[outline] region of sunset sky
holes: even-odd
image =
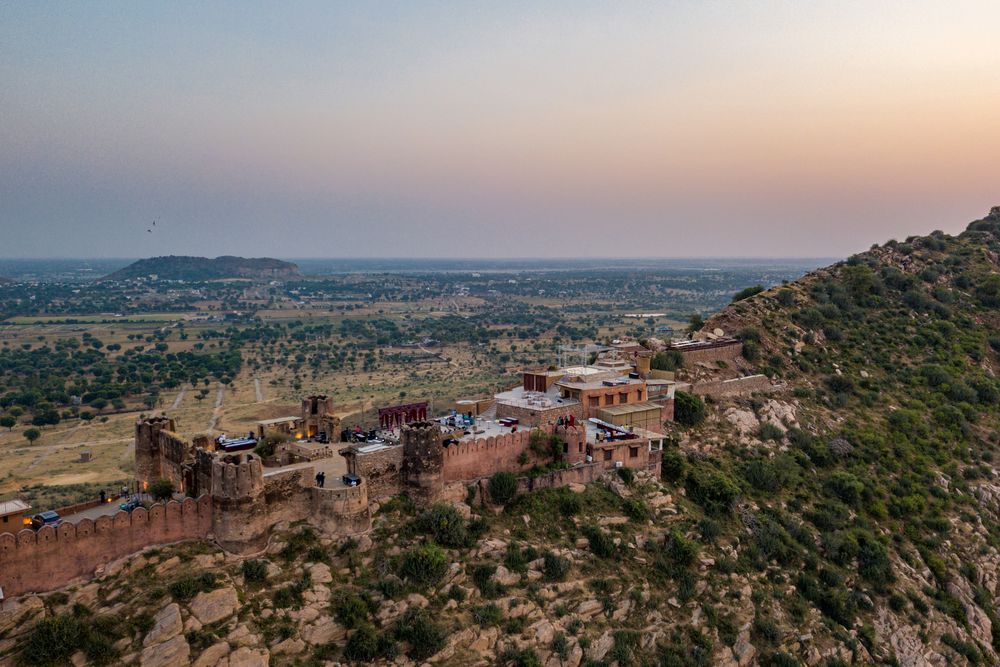
[[[993,0],[674,2],[407,2],[354,3],[18,2],[0,5],[0,257],[197,255],[502,257],[559,256],[843,256],[891,238],[941,229],[956,232],[1000,202],[1000,2]]]

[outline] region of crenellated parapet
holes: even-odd
[[[56,527],[44,526],[37,531],[25,529],[16,534],[0,534],[0,585],[7,596],[52,590],[78,577],[91,574],[99,567],[116,559],[141,550],[147,546],[208,537],[212,531],[213,514],[212,497],[205,495],[197,499],[192,498],[153,505],[148,509],[141,507],[129,513],[122,511],[94,519],[83,519],[75,523],[65,522]]]
[[[217,499],[250,500],[260,495],[264,491],[263,470],[261,459],[253,454],[236,454],[216,457],[212,464],[212,496]]]
[[[266,542],[270,525],[267,501],[264,491],[263,467],[258,456],[246,453],[217,456],[212,465],[212,492],[214,512],[214,534],[219,544],[228,550],[243,553],[259,550]]]
[[[371,513],[369,503],[367,484],[363,479],[359,485],[352,487],[342,487],[322,488],[313,486],[310,490],[311,510],[309,522],[328,534],[345,535],[355,535],[367,532],[371,527]]]

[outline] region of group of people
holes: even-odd
[[[325,472],[321,471],[316,474],[316,485],[322,488],[325,486],[325,479],[326,477]]]

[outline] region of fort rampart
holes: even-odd
[[[719,397],[745,394],[772,390],[772,385],[770,380],[766,375],[759,374],[725,380],[697,383],[692,385],[691,392],[697,395]]]
[[[701,347],[697,347],[690,349],[679,349],[682,358],[684,367],[692,364],[700,362],[707,362],[730,361],[742,354],[742,342],[737,341],[727,342],[723,343],[711,344]]]
[[[90,575],[99,567],[119,558],[139,551],[148,546],[209,537],[212,532],[212,498],[206,495],[196,500],[191,498],[154,505],[148,509],[138,508],[130,513],[122,511],[112,516],[102,516],[95,520],[84,519],[75,524],[63,523],[56,527],[44,526],[38,532],[26,528],[15,535],[10,533],[0,534],[0,585],[7,597],[30,592],[39,592],[55,589],[78,577]]]

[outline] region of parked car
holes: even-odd
[[[54,511],[47,511],[35,515],[32,517],[31,524],[33,529],[37,530],[46,525],[49,525],[55,527],[61,524],[62,520],[59,514]]]
[[[343,483],[347,486],[350,487],[358,486],[361,482],[361,478],[356,475],[348,473],[343,475],[342,478]]]
[[[123,503],[119,505],[120,509],[127,512],[131,512],[142,505],[139,499],[134,497]]]

